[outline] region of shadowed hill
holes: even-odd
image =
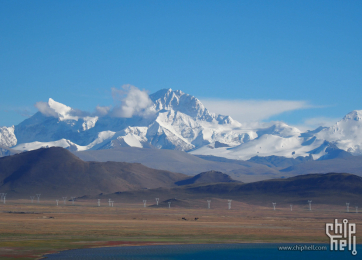
[[[186,185],[194,184],[209,183],[229,182],[239,182],[235,180],[234,180],[228,175],[218,171],[207,171],[209,172],[204,172],[196,175],[193,177],[183,180],[176,182],[175,184],[179,186]]]
[[[290,176],[294,176],[309,173],[315,173],[338,172],[342,172],[346,173],[355,174],[362,177],[362,156],[350,156],[343,158],[337,158],[328,160],[314,161],[310,161],[296,165],[288,167],[279,171],[283,173]]]
[[[233,197],[239,197],[250,201],[254,201],[261,203],[272,200],[276,200],[284,202],[304,203],[308,200],[313,199],[315,203],[345,203],[346,199],[356,203],[362,199],[362,178],[356,175],[341,173],[330,173],[326,174],[312,174],[302,175],[285,179],[276,179],[251,183],[245,184],[223,184],[216,184],[204,185],[197,187],[190,187],[189,191],[200,193],[222,194]]]
[[[362,178],[353,174],[337,173],[329,173],[327,174],[311,174],[298,176],[285,179],[276,179],[245,184],[237,183],[218,183],[176,187],[171,189],[158,189],[134,191],[122,193],[117,195],[113,193],[114,198],[123,199],[126,201],[141,200],[141,199],[159,197],[163,199],[170,198],[182,198],[183,201],[192,200],[203,200],[212,198],[229,199],[262,205],[271,207],[273,201],[280,205],[298,204],[307,205],[307,200],[312,200],[314,204],[333,204],[344,205],[349,202],[353,205],[357,205],[362,199]]]
[[[311,192],[316,194],[325,191],[330,191],[335,193],[340,192],[350,192],[350,193],[362,195],[362,177],[351,174],[341,173],[329,173],[327,174],[310,174],[297,176],[285,179],[276,179],[245,184],[216,184],[204,185],[197,187],[188,188],[195,191],[212,192],[217,192],[218,189],[222,193],[228,192],[226,193],[253,192],[261,193],[284,194],[299,194]]]
[[[148,167],[156,169],[183,173],[189,175],[194,175],[202,172],[214,170],[223,172],[231,176],[233,179],[247,182],[277,178],[278,178],[286,174],[285,173],[281,174],[277,169],[255,163],[244,161],[235,160],[225,161],[214,161],[206,160],[185,152],[173,150],[159,149],[148,149],[132,147],[121,147],[121,148],[102,150],[92,150],[77,152],[72,152],[84,161],[96,161],[103,162],[107,161],[128,162],[132,163],[134,162],[141,163]]]
[[[295,158],[288,158],[280,156],[276,156],[271,156],[261,157],[257,156],[253,157],[247,161],[265,165],[271,167],[276,167],[280,169],[299,164],[309,161],[313,161],[313,157],[311,155],[307,157],[300,157],[302,156]]]
[[[112,192],[138,189],[164,187],[173,187],[175,182],[186,178],[188,176],[178,173],[174,173],[166,171],[152,169],[137,163],[105,162],[84,162],[66,149],[56,147],[51,148],[44,148],[11,156],[0,158],[0,191],[10,193],[14,196],[16,195],[41,193],[47,196],[54,196],[59,195],[68,196],[79,196],[87,194],[112,193]]]

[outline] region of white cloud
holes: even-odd
[[[111,109],[111,106],[101,106],[97,105],[95,110],[96,110],[95,114],[98,116],[102,117],[103,116],[107,115]]]
[[[342,119],[340,118],[322,117],[313,117],[305,120],[304,121],[304,126],[309,130],[313,130],[321,126],[328,127],[330,127]]]
[[[232,100],[210,99],[201,99],[200,101],[204,104],[207,109],[213,112],[224,115],[229,115],[236,120],[242,123],[247,122],[255,122],[265,120],[271,117],[285,112],[302,109],[314,107],[305,101],[272,100]]]
[[[45,116],[58,118],[60,116],[76,120],[80,118],[96,116],[101,117],[108,115],[112,117],[120,117],[129,118],[136,115],[143,116],[148,116],[153,113],[152,108],[153,103],[149,97],[148,93],[144,90],[142,90],[130,85],[123,85],[120,89],[112,88],[112,95],[115,106],[96,106],[95,112],[91,113],[77,109],[74,109],[53,100],[49,98],[49,102],[45,102],[41,101],[36,103],[34,106]]]
[[[313,118],[309,118],[304,120],[301,124],[295,125],[292,126],[299,128],[302,132],[305,132],[309,130],[314,130],[319,127],[329,127],[341,120],[341,118],[337,118],[321,117],[315,117]]]
[[[34,109],[31,108],[26,106],[6,106],[6,108],[5,108],[2,106],[0,106],[0,111],[9,112],[14,112],[22,116],[23,117],[31,117],[34,113],[35,112]]]
[[[58,113],[52,108],[51,108],[47,102],[39,101],[40,102],[36,102],[34,106],[44,115],[49,117],[53,117],[57,118],[58,117]]]
[[[340,118],[336,118],[320,117],[316,117],[314,118],[310,118],[305,120],[304,123],[305,125],[310,126],[317,126],[329,127],[333,125],[342,119]]]
[[[139,89],[134,86],[129,85],[125,85],[120,89],[112,88],[112,96],[115,102],[120,104],[114,107],[111,113],[112,117],[122,117],[129,118],[135,115],[146,116],[151,112],[150,109],[153,103],[149,97],[148,93],[144,90]]]

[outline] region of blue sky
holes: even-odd
[[[250,115],[257,120],[281,120],[293,125],[317,125],[319,121],[333,121],[356,109],[362,109],[362,15],[362,1],[146,1],[12,1],[0,0],[0,127],[19,123],[37,111],[33,104],[51,98],[74,108],[91,111],[98,105],[105,106],[112,105],[111,88],[130,84],[151,93],[164,88],[178,89],[202,99],[213,112],[221,107],[234,113],[236,118],[244,119],[245,115]],[[236,108],[224,106],[231,102]],[[277,103],[281,108],[274,111]]]

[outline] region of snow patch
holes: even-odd
[[[17,144],[17,139],[14,133],[15,127],[13,126],[9,127],[0,127],[0,145],[8,147],[11,147]]]
[[[98,119],[98,117],[84,117],[84,121],[82,125],[83,129],[83,131],[89,130],[90,129],[94,127]]]
[[[42,148],[57,147],[68,148],[72,146],[78,148],[79,146],[70,141],[65,139],[61,139],[61,140],[50,142],[39,142],[35,141],[35,142],[19,144],[12,149],[14,149],[22,151],[27,151],[34,150]]]

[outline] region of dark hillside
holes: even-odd
[[[44,148],[11,156],[0,158],[0,191],[19,195],[26,194],[42,193],[51,196],[59,194],[75,196],[79,196],[87,194],[109,193],[113,192],[139,189],[163,187],[173,187],[175,182],[186,178],[188,176],[178,173],[174,173],[166,171],[152,169],[137,163],[105,162],[84,162],[66,149],[56,147],[51,148]]]

